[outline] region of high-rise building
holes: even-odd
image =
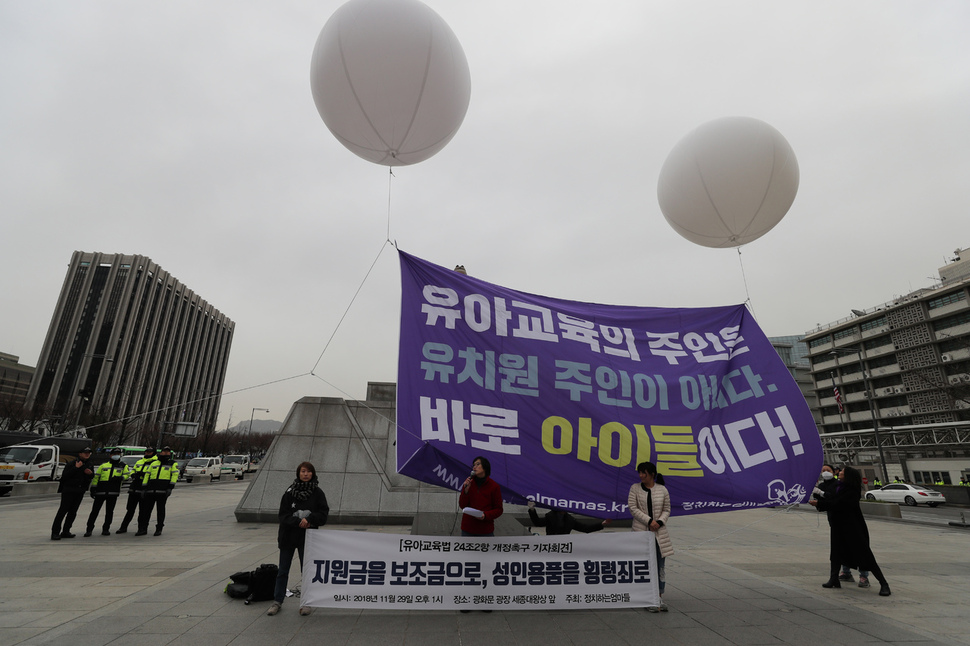
[[[158,424],[198,423],[202,429],[215,427],[235,323],[145,256],[77,252],[73,254],[26,401],[36,414],[62,419],[65,425],[80,418],[81,414],[118,429],[118,440],[135,441],[140,430]]]
[[[959,249],[954,258],[939,270],[941,284],[932,288],[922,289],[866,310],[853,310],[851,316],[817,328],[805,335],[815,388],[821,404],[821,431],[826,432],[851,431],[878,427],[884,429],[909,426],[938,425],[970,421],[970,254],[964,260]]]
[[[33,366],[27,366],[19,363],[19,357],[6,353],[0,352],[0,429],[3,429],[3,420],[15,409],[20,409],[25,403],[30,383],[35,370]]]
[[[808,360],[807,348],[800,335],[792,335],[788,336],[769,337],[769,340],[796,382],[811,411],[817,425],[820,421],[820,415],[819,402],[809,368],[810,364]]]

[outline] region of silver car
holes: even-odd
[[[946,503],[945,497],[939,492],[918,485],[899,483],[892,483],[866,493],[866,500],[873,501],[883,501],[901,503],[911,506],[916,506],[920,504],[925,504],[931,507]]]

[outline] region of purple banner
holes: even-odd
[[[487,456],[506,501],[521,504],[530,498],[540,505],[609,518],[629,518],[626,504],[630,486],[638,482],[637,463],[655,462],[670,492],[674,515],[784,505],[807,500],[822,464],[821,442],[807,403],[785,365],[744,305],[706,308],[657,308],[601,305],[541,297],[488,283],[401,253],[402,303],[397,405],[397,471],[418,480],[458,490],[475,455]]]

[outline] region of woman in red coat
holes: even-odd
[[[494,520],[503,514],[503,506],[500,486],[490,478],[490,464],[487,458],[478,455],[472,462],[472,474],[464,481],[459,498],[459,505],[462,509],[461,536],[494,536]]]

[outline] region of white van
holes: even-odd
[[[199,479],[208,476],[210,481],[221,479],[222,463],[220,457],[198,457],[189,460],[185,467],[183,475],[187,483],[197,478]]]

